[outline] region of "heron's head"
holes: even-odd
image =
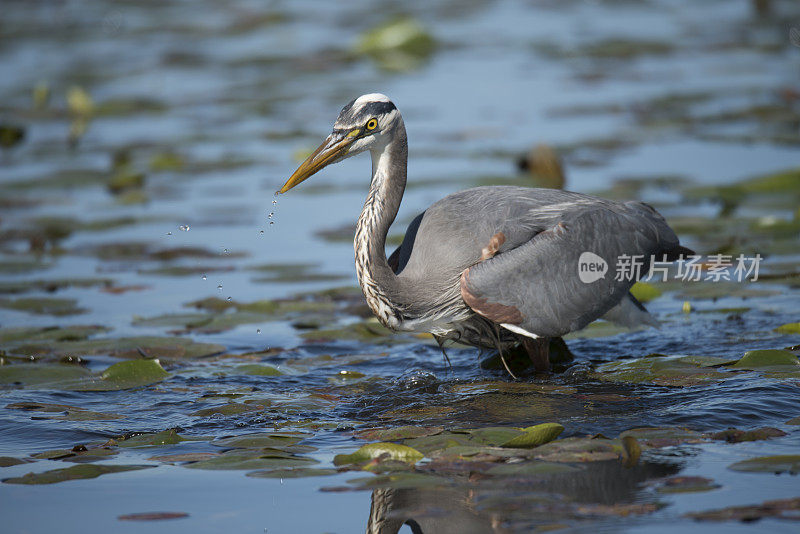
[[[363,95],[344,106],[334,124],[333,131],[323,142],[297,169],[277,193],[284,193],[308,178],[326,166],[367,150],[382,151],[392,138],[396,127],[402,120],[396,107],[385,95],[377,93]]]

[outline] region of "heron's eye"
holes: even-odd
[[[371,118],[367,123],[366,125],[366,129],[369,130],[374,130],[377,126],[378,122],[375,118]]]

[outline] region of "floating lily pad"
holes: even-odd
[[[31,455],[32,458],[37,459],[60,460],[78,463],[91,463],[107,459],[118,454],[118,449],[102,446],[90,446],[78,445],[70,449],[59,449],[46,451]]]
[[[338,471],[334,469],[316,468],[291,468],[287,469],[261,470],[248,473],[245,476],[257,478],[274,478],[285,479],[327,476],[337,474]]]
[[[728,468],[735,471],[778,474],[787,473],[794,475],[800,472],[800,455],[777,455],[775,456],[764,456],[742,461],[729,465]]]
[[[563,432],[564,427],[557,423],[544,423],[522,429],[524,434],[517,436],[502,444],[503,447],[516,448],[533,448],[551,441],[557,438]]]
[[[732,443],[737,443],[749,441],[754,441],[770,439],[776,437],[781,437],[786,435],[786,433],[776,428],[765,427],[747,431],[736,429],[730,429],[712,434],[710,437],[716,440],[723,440]]]
[[[149,433],[134,435],[117,441],[119,447],[148,447],[168,445],[173,445],[185,441],[200,441],[208,438],[191,437],[180,435],[176,429],[169,429],[156,433]]]
[[[78,307],[76,299],[46,298],[24,298],[12,299],[0,298],[0,308],[11,309],[35,314],[61,316],[86,313],[86,309]]]
[[[633,285],[630,291],[639,302],[646,303],[662,295],[662,291],[657,287],[650,283],[638,281]]]
[[[360,439],[370,441],[394,441],[435,435],[444,431],[443,427],[438,427],[432,426],[428,427],[422,426],[400,426],[400,427],[380,429],[374,429],[362,430],[355,433],[354,436]]]
[[[275,449],[235,449],[221,454],[215,457],[182,465],[185,467],[195,469],[218,470],[262,470],[280,468],[291,468],[302,467],[318,463],[317,461],[310,458],[302,457]]]
[[[533,449],[534,456],[539,459],[551,462],[590,462],[617,459],[623,454],[624,449],[621,440],[582,438],[574,437],[552,441]]]
[[[711,479],[695,476],[676,476],[666,479],[658,488],[659,493],[689,493],[710,491],[722,487]]]
[[[770,501],[767,501],[759,505],[754,505],[736,506],[720,509],[689,513],[685,515],[698,521],[739,521],[750,523],[757,521],[763,518],[775,518],[792,520],[796,520],[798,511],[800,511],[800,498],[794,498]]]
[[[15,351],[25,354],[60,356],[79,354],[83,356],[104,355],[126,359],[157,358],[165,360],[172,360],[189,359],[207,356],[224,352],[225,346],[207,343],[201,343],[182,337],[163,337],[141,336],[143,337],[98,339],[71,341],[46,341],[30,343],[16,346]]]
[[[392,19],[363,34],[355,48],[355,53],[367,55],[373,58],[381,68],[393,71],[408,71],[416,68],[423,62],[428,59],[435,49],[436,44],[431,34],[414,19],[407,17],[401,17]]]
[[[349,454],[342,454],[334,456],[334,465],[340,465],[365,462],[372,459],[386,456],[387,459],[396,460],[413,464],[422,459],[425,456],[420,452],[409,446],[390,443],[372,443],[363,446],[353,453]]]
[[[14,385],[52,387],[58,389],[60,385],[91,376],[90,371],[79,366],[59,364],[15,364],[0,366],[0,385]]]
[[[5,478],[2,482],[10,484],[52,484],[71,480],[86,479],[92,479],[106,474],[145,469],[155,467],[150,465],[110,465],[82,464],[67,468],[57,469],[40,473],[29,473],[21,477]]]
[[[746,352],[744,356],[731,367],[746,369],[755,369],[779,367],[800,368],[800,362],[794,354],[788,351],[782,350],[756,350]]]
[[[79,391],[111,391],[129,389],[154,384],[160,382],[170,375],[161,366],[158,360],[152,359],[142,359],[121,362],[111,365],[99,377],[67,388]]]
[[[205,452],[201,452],[197,453],[189,453],[175,454],[159,455],[148,458],[148,461],[155,461],[167,463],[174,463],[191,462],[209,459],[220,455],[219,453]]]
[[[223,405],[199,410],[192,413],[190,415],[198,417],[208,417],[218,415],[227,416],[236,415],[249,412],[260,411],[264,410],[263,406],[251,404],[247,404],[231,402]]]
[[[596,370],[589,374],[592,378],[607,382],[646,383],[668,386],[692,386],[726,378],[726,374],[722,371],[708,367],[709,360],[698,361],[695,357],[668,357],[661,355],[651,355],[640,359],[611,362],[598,366]],[[728,360],[720,359],[717,363],[723,363]]]
[[[775,329],[776,332],[784,334],[800,334],[800,321],[795,323],[788,323],[780,326]]]
[[[487,473],[494,476],[529,477],[538,477],[556,474],[569,473],[580,471],[580,468],[562,463],[539,461],[533,461],[518,463],[508,463],[500,464],[490,468]]]
[[[284,374],[274,366],[261,364],[244,364],[238,366],[233,370],[238,374],[253,376],[280,376]]]
[[[302,433],[254,433],[240,436],[235,436],[212,441],[211,444],[216,446],[228,448],[265,448],[284,447],[293,445],[310,435]]]
[[[635,466],[639,461],[642,451],[641,446],[636,438],[631,435],[626,435],[621,438],[621,440],[623,447],[623,456],[622,454],[623,465],[628,468]]]
[[[6,456],[0,456],[0,468],[7,467],[24,464],[29,462],[28,460],[22,459]]]
[[[648,447],[658,448],[677,445],[684,443],[701,443],[707,439],[704,434],[683,428],[671,427],[647,427],[627,430],[620,434],[620,439],[629,436],[636,438],[642,444]]]
[[[16,346],[23,342],[27,343],[44,342],[64,342],[85,340],[92,335],[100,333],[107,332],[109,328],[97,325],[89,325],[85,326],[75,325],[77,326],[55,327],[19,327],[0,329],[0,342],[7,346]]]

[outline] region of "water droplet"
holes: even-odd
[[[207,276],[205,274],[203,275],[202,276],[202,280],[207,280]]]
[[[190,230],[190,226],[188,225],[180,225],[179,228],[179,230],[186,232],[187,232]]]
[[[257,329],[256,333],[259,334],[261,334],[261,329]]]
[[[226,255],[230,252],[228,250],[226,247],[223,251],[223,254]]]
[[[274,221],[270,221],[269,224],[271,226],[275,225],[274,224]]]
[[[166,232],[168,233],[165,235],[170,236],[172,235],[172,232]]]
[[[223,289],[223,285],[221,284],[220,283],[217,287],[217,289],[221,291]]]
[[[265,233],[263,229],[261,230],[260,230],[259,234],[262,235]]]
[[[268,215],[268,219],[272,219],[274,215],[274,212],[270,212]]]
[[[230,296],[228,296],[226,300],[230,302],[231,300],[232,302],[232,297]]]

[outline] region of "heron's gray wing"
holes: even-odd
[[[396,275],[404,269],[408,262],[412,252],[415,239],[422,220],[426,212],[422,212],[415,217],[409,225],[407,229],[403,240],[400,246],[394,250],[387,260],[390,267]]]
[[[499,323],[505,323],[538,336],[559,336],[584,327],[607,312],[625,296],[636,280],[617,276],[618,261],[639,256],[645,261],[640,273],[646,275],[651,255],[668,254],[678,248],[678,239],[661,216],[646,204],[630,202],[623,204],[584,206],[561,212],[557,223],[518,247],[476,264],[463,272],[461,282],[461,292],[465,302],[476,312]],[[591,281],[581,281],[579,259],[585,263],[584,280],[605,263],[605,274]],[[545,212],[541,215],[542,219],[553,216]],[[588,263],[597,264],[592,272]]]

